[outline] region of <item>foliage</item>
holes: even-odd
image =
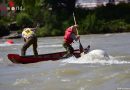
[[[40,28],[37,32],[37,35],[40,36],[49,36],[64,35],[64,32],[66,28],[74,24],[73,16],[72,13],[75,12],[75,15],[77,23],[79,26],[79,32],[80,34],[99,33],[105,33],[124,32],[129,32],[130,30],[130,3],[127,4],[123,3],[116,5],[109,4],[106,6],[101,6],[91,10],[87,9],[79,8],[80,7],[76,8],[75,7],[76,0],[13,0],[15,3],[15,5],[23,6],[25,9],[25,11],[20,11],[16,12],[16,17],[12,19],[11,17],[5,17],[7,18],[0,17],[0,24],[9,22],[8,23],[12,22],[17,21],[17,24],[21,26],[25,25],[32,26],[33,23],[38,23],[40,24]],[[7,27],[7,24],[2,25],[6,27]]]
[[[18,25],[21,26],[30,26],[34,23],[33,22],[29,15],[25,13],[19,13],[17,16],[16,20]]]
[[[5,23],[3,20],[0,20],[0,37],[5,36],[3,35],[8,35],[10,33],[8,28],[7,27],[6,21]]]
[[[36,33],[38,37],[49,36],[50,34],[50,33],[46,27],[43,27],[39,29],[36,31]]]
[[[125,20],[113,20],[115,21],[111,21],[104,24],[104,28],[102,29],[107,30],[109,31],[107,32],[113,32],[111,33],[118,32],[122,32],[128,29],[127,24],[123,21]]]
[[[68,13],[72,13],[72,11],[74,11],[76,0],[44,0],[45,6],[49,8],[52,8],[52,10],[57,12],[58,11],[65,9],[66,9],[67,12],[68,10]]]

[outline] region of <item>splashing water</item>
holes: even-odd
[[[14,86],[19,85],[25,85],[23,84],[27,85],[25,84],[30,84],[30,83],[27,79],[23,78],[21,79],[16,79],[16,80],[13,84]]]
[[[61,62],[70,63],[85,64],[85,63],[88,64],[98,64],[105,65],[120,64],[130,64],[130,62],[122,60],[116,59],[116,57],[111,56],[107,54],[104,50],[93,50],[91,51],[87,54],[82,55],[80,58],[75,58],[74,56],[64,60]]]
[[[1,56],[0,59],[0,63],[3,62],[3,58]]]

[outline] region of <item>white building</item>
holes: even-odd
[[[105,6],[108,2],[108,0],[78,0],[76,4],[76,7],[79,7],[92,9],[98,6],[104,5]]]
[[[92,9],[96,7],[104,5],[102,6],[106,6],[107,3],[119,4],[121,2],[127,3],[130,2],[130,0],[78,0],[76,4],[76,7],[79,7]]]
[[[130,2],[130,0],[109,0],[109,4],[110,3],[118,4],[122,2],[126,3]]]

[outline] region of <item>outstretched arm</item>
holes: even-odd
[[[39,24],[37,24],[38,25],[34,28],[31,28],[31,30],[35,32],[39,27]]]

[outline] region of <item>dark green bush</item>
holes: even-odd
[[[122,32],[126,30],[127,30],[127,24],[123,21],[125,20],[113,20],[115,21],[110,21],[105,23],[102,28],[102,32],[106,33],[105,32],[107,33],[110,32],[112,33],[117,32]]]
[[[28,14],[24,13],[19,13],[16,18],[17,24],[21,26],[25,25],[28,26],[32,26],[33,25],[33,21]]]
[[[51,33],[52,36],[62,36],[63,35],[62,31],[63,32],[62,30],[54,29],[53,29]]]
[[[6,22],[5,22],[2,20],[0,20],[0,37],[4,36],[9,34],[10,32],[7,26]]]
[[[50,33],[46,27],[41,27],[43,28],[39,28],[36,32],[36,34],[38,37],[42,37],[43,35],[43,37],[51,35],[50,34]]]
[[[101,6],[91,10],[87,9],[77,8],[76,7],[74,11],[75,13],[76,21],[79,26],[78,31],[79,29],[79,34],[98,33],[106,33],[125,32],[129,32],[130,30],[130,3],[127,4],[123,3],[122,3],[117,5],[109,4],[106,6]],[[64,35],[65,29],[74,24],[73,16],[72,13],[74,13],[70,10],[69,14],[67,10],[69,9],[63,8],[59,8],[54,10],[54,8],[50,6],[48,6],[48,4],[47,2],[45,6],[44,3],[35,0],[31,0],[33,1],[33,3],[28,3],[30,2],[25,0],[23,5],[25,6],[25,11],[19,12],[16,13],[16,20],[8,17],[8,19],[4,19],[4,21],[8,22],[9,21],[14,22],[12,21],[17,21],[18,25],[20,25],[21,28],[23,25],[32,26],[33,23],[40,23],[40,27],[42,27],[37,31],[37,35],[40,36],[51,36]],[[35,5],[36,4],[35,2],[39,2],[39,4]],[[52,10],[50,9],[49,11],[48,7],[52,8]],[[6,31],[2,31],[3,27],[0,32],[4,32]],[[7,27],[7,23],[5,26]],[[22,5],[22,4],[23,3],[19,4]],[[1,23],[0,23],[1,25],[3,24]],[[19,2],[21,2],[20,0]],[[55,2],[54,3],[55,5]],[[27,5],[24,5],[25,4]],[[9,20],[10,19],[12,20]]]

